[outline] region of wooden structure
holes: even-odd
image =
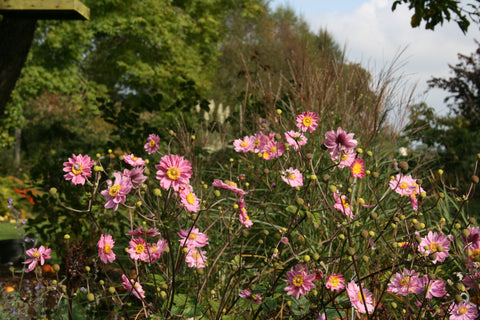
[[[58,20],[88,20],[90,15],[90,10],[79,0],[0,0],[0,15],[7,17],[11,17],[25,19],[32,19],[41,20],[45,19]]]

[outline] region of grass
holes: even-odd
[[[8,222],[1,222],[0,225],[0,240],[11,239],[17,239],[22,238],[22,236],[18,234],[23,230],[23,226],[21,229],[16,228],[16,224]]]

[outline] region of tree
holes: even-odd
[[[397,6],[400,4],[408,4],[409,9],[413,9],[414,13],[411,18],[411,27],[419,27],[422,21],[426,23],[424,28],[433,30],[438,24],[442,25],[444,21],[455,20],[461,30],[466,33],[469,27],[471,21],[474,21],[479,18],[478,6],[479,0],[472,0],[467,4],[462,6],[461,0],[394,0],[392,7],[392,11],[396,10]]]
[[[471,126],[476,129],[480,128],[480,43],[476,42],[479,46],[475,52],[469,56],[458,54],[459,63],[454,66],[450,65],[449,66],[454,75],[448,79],[438,78],[433,78],[428,81],[430,87],[442,89],[452,94],[445,98],[446,103],[453,100],[454,104],[449,104],[450,109],[457,115],[460,115],[469,120]]]

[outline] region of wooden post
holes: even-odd
[[[80,0],[0,0],[0,14],[6,17],[31,18],[36,19],[72,20],[88,20],[90,13],[89,8],[84,5]]]

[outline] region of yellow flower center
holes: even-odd
[[[307,127],[311,126],[313,123],[313,119],[309,116],[305,116],[302,121],[303,125]]]
[[[196,260],[198,260],[201,256],[200,255],[196,250],[193,254],[193,255],[195,259]]]
[[[268,159],[269,155],[270,155],[269,152],[265,151],[263,153],[263,157],[264,159]]]
[[[36,251],[31,255],[35,258],[39,258],[40,257],[40,253],[37,251]]]
[[[480,249],[474,249],[470,257],[471,259],[475,261],[479,261],[480,259]]]
[[[349,204],[348,204],[346,199],[345,198],[341,198],[342,204],[345,209],[348,209],[349,208]]]
[[[276,146],[272,146],[270,150],[272,152],[276,152],[277,151],[277,147]]]
[[[180,177],[180,173],[179,169],[175,166],[171,166],[167,171],[167,175],[170,179],[175,180],[176,180]]]
[[[149,144],[149,148],[150,146],[151,148],[155,146],[156,144],[155,140],[150,140]]]
[[[82,173],[83,168],[83,164],[75,163],[72,167],[72,173],[75,173],[73,174],[78,175]]]
[[[410,279],[410,277],[408,276],[403,277],[400,281],[400,284],[401,286],[405,286],[409,285]]]
[[[249,221],[250,219],[248,215],[246,214],[245,213],[244,221]]]
[[[187,202],[190,204],[194,204],[196,199],[195,198],[194,194],[193,193],[189,193],[186,197]]]
[[[259,146],[260,142],[260,139],[258,138],[254,140],[254,144],[255,146]]]
[[[292,173],[289,175],[289,179],[291,180],[295,180],[296,179],[296,175]]]
[[[121,186],[118,184],[114,184],[109,190],[109,195],[112,197],[118,196],[117,195],[120,190]]]
[[[332,285],[330,286],[337,287],[339,285],[340,279],[336,276],[332,276],[329,281],[329,283]]]
[[[157,247],[156,246],[152,246],[151,248],[151,252],[154,253],[157,249]]]
[[[225,181],[226,183],[227,184],[234,187],[237,187],[237,184],[235,182],[231,181],[227,181],[229,180]]]
[[[341,161],[345,161],[351,156],[347,154],[343,154],[341,158]]]
[[[138,157],[133,157],[132,159],[133,161],[137,161],[138,159]]]
[[[358,291],[357,294],[358,299],[363,303],[364,301],[363,295],[362,295],[361,291]]]
[[[302,275],[295,275],[293,279],[292,278],[292,283],[297,287],[301,287],[304,281],[304,279]]]
[[[138,244],[137,246],[136,244],[135,251],[138,254],[144,253],[143,252],[145,248],[143,244]]]
[[[458,308],[458,312],[463,315],[464,314],[468,312],[468,309],[464,306],[462,306]]]
[[[402,189],[407,189],[409,187],[408,183],[404,182],[400,183],[399,187]]]
[[[432,252],[437,252],[437,250],[439,246],[439,244],[435,242],[432,242],[429,247]]]
[[[355,163],[352,169],[353,174],[357,175],[361,173],[362,166],[358,163]]]
[[[197,238],[197,234],[193,233],[192,232],[189,236],[189,239],[195,240]]]
[[[111,251],[111,246],[109,244],[105,244],[104,249],[104,253],[109,254]]]
[[[246,147],[248,144],[248,142],[246,141],[242,141],[240,145],[242,147]]]

